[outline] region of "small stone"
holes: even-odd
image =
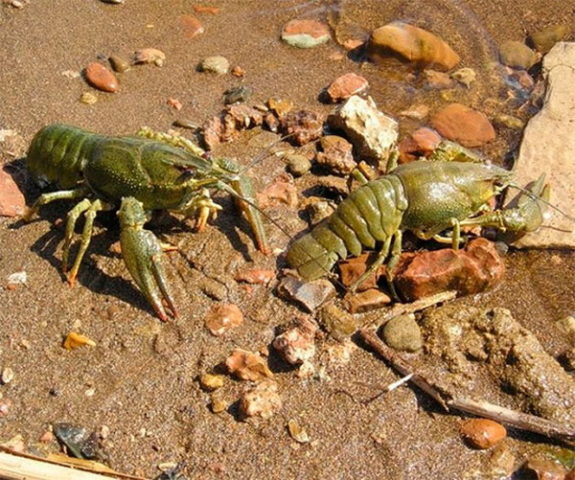
[[[227,291],[226,286],[219,282],[213,279],[208,277],[204,277],[198,282],[198,287],[204,294],[213,299],[220,301],[227,297]]]
[[[304,110],[298,111],[291,111],[280,117],[280,125],[285,134],[290,136],[290,140],[294,141],[297,145],[303,145],[320,138],[323,132],[323,119],[322,115],[316,112]]]
[[[559,463],[548,458],[538,458],[530,458],[526,463],[523,470],[527,476],[531,473],[535,474],[537,480],[566,480],[567,470]]]
[[[419,252],[406,261],[401,263],[401,267],[397,269],[394,284],[399,289],[406,300],[412,301],[438,293],[450,290],[456,290],[461,295],[465,295],[480,292],[497,284],[503,278],[505,271],[505,263],[497,251],[493,243],[484,238],[478,238],[469,243],[465,250],[454,250],[450,248],[433,251]]]
[[[241,413],[246,417],[258,416],[264,419],[267,419],[274,415],[276,411],[280,410],[282,406],[281,398],[278,392],[278,387],[275,382],[268,380],[258,384],[253,388],[248,390],[242,394],[239,405]]]
[[[103,65],[97,62],[92,62],[85,68],[85,77],[89,84],[102,91],[113,93],[118,90],[118,82],[114,74]]]
[[[281,39],[289,45],[299,48],[311,48],[327,42],[330,38],[330,32],[327,25],[318,21],[312,20],[298,20],[296,19],[289,22],[284,26],[281,35]]]
[[[289,300],[292,300],[309,312],[313,313],[318,308],[336,294],[335,289],[332,283],[325,279],[321,279],[310,282],[303,282],[291,276],[288,276],[283,278],[278,287],[278,293]]]
[[[319,311],[319,321],[322,327],[335,339],[339,341],[343,341],[349,338],[357,329],[357,325],[353,316],[342,310],[332,303],[325,306]]]
[[[238,86],[229,89],[224,92],[224,103],[227,105],[238,103],[242,103],[246,101],[252,94],[252,89],[248,87],[244,86]]]
[[[536,50],[544,54],[548,53],[556,43],[566,39],[570,35],[570,30],[569,26],[565,24],[559,25],[552,25],[540,31],[532,33],[530,36],[530,40]]]
[[[298,326],[290,329],[275,338],[273,342],[273,346],[287,362],[293,365],[301,364],[312,359],[315,354],[316,349],[314,340],[317,327],[315,323],[305,319],[300,321]]]
[[[88,105],[92,105],[96,103],[97,103],[98,99],[97,95],[93,92],[84,92],[80,97],[80,102]]]
[[[316,158],[316,163],[325,168],[331,173],[338,175],[349,175],[357,166],[352,153],[353,145],[341,137],[334,135],[327,135],[320,138],[320,144],[322,151],[317,153]]]
[[[460,433],[467,443],[474,448],[481,449],[488,449],[498,444],[506,437],[507,433],[504,426],[492,420],[479,418],[475,418],[463,422],[460,428]]]
[[[353,96],[328,117],[327,121],[331,128],[343,130],[348,138],[356,148],[360,157],[377,161],[386,164],[390,154],[396,143],[398,135],[398,125],[395,120],[379,111],[375,103],[371,97],[364,99],[358,96]]]
[[[210,406],[211,411],[216,414],[224,412],[228,408],[229,404],[226,400],[225,400],[216,395],[213,395],[211,399]]]
[[[184,128],[192,130],[199,130],[200,126],[196,123],[186,118],[178,118],[180,119],[176,119],[173,123],[173,126],[181,128]]]
[[[351,257],[339,263],[340,276],[342,284],[346,287],[350,287],[355,284],[358,279],[366,272],[368,265],[374,261],[374,255],[366,253],[356,257]],[[360,292],[367,290],[372,289],[377,287],[377,278],[379,277],[381,269],[377,272],[373,272],[360,284],[356,286],[356,291]]]
[[[416,120],[422,120],[426,118],[429,114],[429,110],[430,110],[428,106],[423,104],[417,104],[412,106],[407,109],[400,112],[399,115],[405,117],[410,118]]]
[[[532,67],[538,60],[538,56],[536,53],[523,43],[518,41],[505,41],[500,48],[500,57],[503,64],[513,68],[528,69]]]
[[[242,67],[235,65],[231,70],[231,74],[236,77],[240,78],[244,77],[246,72],[245,71]]]
[[[443,89],[449,89],[455,87],[455,81],[447,73],[429,69],[425,69],[423,73],[425,80],[425,87],[438,90]]]
[[[122,57],[115,55],[113,55],[109,57],[108,61],[109,61],[112,68],[115,72],[122,73],[126,71],[130,70],[131,66],[129,62],[125,59]]]
[[[503,114],[498,114],[494,119],[495,123],[511,129],[517,130],[521,130],[525,126],[525,122],[521,119],[517,117],[511,115]]]
[[[13,217],[23,215],[25,210],[26,204],[24,196],[15,182],[13,176],[8,173],[5,169],[0,169],[0,216]]]
[[[0,383],[4,385],[5,385],[11,382],[14,378],[15,374],[12,368],[8,367],[4,367],[0,375]]]
[[[206,58],[201,62],[199,67],[200,71],[214,73],[220,75],[227,74],[230,66],[229,61],[225,57],[221,56],[211,56]]]
[[[202,5],[193,5],[192,7],[195,12],[198,13],[205,13],[209,14],[214,15],[218,14],[220,12],[220,8],[212,6]]]
[[[472,109],[464,105],[456,103],[452,103],[438,112],[432,117],[431,122],[432,126],[444,137],[458,142],[464,146],[472,148],[481,146],[495,139],[496,135],[493,127],[485,115],[481,112]]]
[[[306,431],[300,424],[296,419],[290,419],[287,425],[288,431],[291,437],[299,443],[306,443],[310,442],[310,438]]]
[[[421,330],[415,319],[414,314],[407,314],[395,317],[388,321],[383,327],[382,336],[387,345],[396,350],[408,352],[415,352],[421,349],[423,344]]]
[[[191,15],[184,15],[179,18],[184,34],[184,37],[190,39],[194,38],[201,34],[205,31],[203,26],[199,20],[195,16]]]
[[[307,206],[307,211],[309,215],[310,221],[313,226],[317,224],[331,215],[335,211],[336,207],[334,203],[329,201],[323,200],[318,201],[316,196],[315,201]]]
[[[431,129],[426,127],[423,127],[418,129],[400,142],[398,146],[399,152],[399,159],[400,163],[405,163],[410,162],[422,157],[427,157],[432,154],[435,149],[440,145],[442,139],[438,133]]]
[[[70,332],[66,337],[63,346],[66,350],[72,350],[81,346],[92,346],[92,347],[96,346],[96,342],[84,335],[79,334],[75,332]]]
[[[261,284],[266,285],[275,279],[276,276],[275,271],[271,270],[260,269],[254,268],[256,269],[249,269],[238,272],[235,276],[234,279],[239,282],[244,282],[250,284]]]
[[[52,431],[51,430],[47,430],[40,436],[39,441],[39,442],[47,444],[53,442],[55,439],[55,437]]]
[[[476,80],[477,75],[474,69],[468,67],[464,67],[455,71],[451,74],[451,78],[462,84],[468,88],[470,88],[471,84]]]
[[[310,160],[304,155],[298,154],[289,154],[284,157],[284,160],[286,163],[287,170],[295,177],[299,177],[305,174],[310,170],[312,165]]]
[[[331,102],[336,103],[347,99],[356,94],[360,94],[366,91],[369,86],[368,81],[363,77],[354,73],[348,73],[339,77],[330,84],[326,91],[327,96]]]
[[[12,403],[8,400],[0,400],[0,418],[7,416],[10,410],[11,404]]]
[[[100,0],[104,3],[113,4],[122,4],[126,1],[124,0]]]
[[[166,57],[165,53],[158,49],[152,48],[145,48],[136,51],[134,55],[134,64],[148,64],[152,63],[159,67],[161,67],[165,63]]]
[[[371,289],[352,295],[346,297],[349,313],[361,313],[381,308],[391,303],[391,298],[380,290],[376,289]]]
[[[273,377],[273,373],[269,369],[264,359],[258,354],[240,349],[235,349],[225,362],[229,372],[241,380],[254,381],[259,381],[264,379]]]
[[[169,97],[166,102],[167,104],[168,105],[178,111],[182,109],[183,105],[182,104],[178,99]]]
[[[271,184],[266,187],[263,191],[256,194],[257,201],[260,208],[265,208],[277,206],[283,204],[292,209],[297,208],[298,200],[297,190],[292,181],[287,180],[283,177],[280,177]],[[283,175],[287,177],[287,173]]]
[[[205,325],[213,336],[220,336],[243,323],[244,319],[243,315],[238,306],[234,304],[216,304],[209,311],[205,319]]]
[[[214,391],[224,386],[225,381],[225,377],[223,375],[207,374],[207,373],[200,376],[199,381],[201,388],[206,391]]]
[[[460,57],[448,44],[435,35],[423,29],[401,22],[393,22],[373,31],[370,37],[367,48],[368,55],[372,61],[380,61],[388,57],[393,53],[402,57],[407,60],[416,64],[444,70],[449,70],[459,63]]]
[[[289,100],[285,99],[271,97],[267,102],[269,109],[275,113],[279,117],[281,117],[293,110],[294,106],[293,102]]]

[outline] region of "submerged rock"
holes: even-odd
[[[460,432],[465,441],[473,447],[479,449],[488,449],[498,444],[506,438],[507,432],[504,426],[490,419],[475,418],[465,421],[460,428]]]
[[[506,41],[501,45],[500,50],[501,63],[513,68],[528,69],[532,67],[538,60],[537,54],[526,45],[524,43],[517,41]]]
[[[432,126],[444,137],[457,142],[466,147],[478,147],[495,139],[496,135],[495,131],[489,120],[483,113],[461,104],[456,103],[452,103],[438,112],[432,117],[431,122]]]
[[[548,53],[556,43],[566,39],[570,33],[570,29],[568,25],[564,24],[553,25],[539,31],[532,33],[529,38],[535,49],[544,54]]]
[[[303,145],[321,137],[323,129],[323,119],[322,115],[316,112],[304,110],[298,111],[291,111],[280,117],[279,122],[285,134],[290,136],[290,140],[292,140],[299,145]]]
[[[349,175],[357,166],[352,153],[352,146],[348,141],[341,137],[334,135],[328,135],[321,138],[320,143],[322,151],[317,153],[316,158],[316,163],[325,168],[331,173],[338,175]]]
[[[327,42],[330,38],[330,32],[328,26],[321,22],[315,20],[305,19],[302,20],[296,19],[290,21],[284,26],[281,34],[281,38],[285,43],[298,48],[311,48]]]
[[[437,36],[423,29],[401,22],[394,22],[372,31],[367,48],[368,54],[372,60],[377,61],[394,54],[418,65],[447,70],[456,66],[460,60],[459,55],[445,42]]]
[[[330,84],[326,90],[326,94],[331,102],[336,103],[347,99],[356,94],[359,94],[365,92],[369,86],[368,81],[363,77],[354,73],[347,73],[337,78]]]

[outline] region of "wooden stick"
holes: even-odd
[[[66,466],[24,453],[12,451],[0,446],[0,478],[4,480],[107,480],[119,478],[145,480],[145,479],[112,471],[106,474],[96,473]]]
[[[450,393],[413,371],[413,367],[382,341],[372,329],[364,328],[359,331],[361,338],[403,376],[412,375],[410,379],[415,385],[433,398],[444,408],[448,411],[456,410],[490,419],[507,424],[517,429],[536,433],[572,445],[575,441],[575,429],[547,419],[513,410],[481,400],[475,400],[467,398],[454,398]]]

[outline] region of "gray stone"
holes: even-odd
[[[575,156],[575,136],[572,131],[575,120],[575,95],[572,88],[575,83],[575,42],[559,42],[543,60],[543,74],[547,82],[547,89],[542,110],[530,120],[525,130],[515,170],[515,182],[520,185],[524,185],[538,178],[542,173],[546,173],[546,180],[551,186],[551,204],[573,216],[575,201]],[[575,234],[573,222],[556,210],[548,207],[545,224],[555,228],[542,228],[523,237],[515,245],[521,247],[550,248],[575,248]]]

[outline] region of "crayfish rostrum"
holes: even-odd
[[[221,207],[210,199],[210,189],[223,190],[233,195],[238,201],[251,225],[259,250],[268,251],[266,237],[250,180],[240,174],[238,166],[232,160],[203,156],[201,149],[185,139],[143,129],[135,136],[115,137],[95,134],[73,126],[54,124],[41,128],[32,141],[27,156],[27,168],[40,184],[54,184],[65,190],[42,194],[23,217],[28,221],[40,207],[55,200],[74,199],[80,200],[68,213],[63,251],[63,270],[68,271],[68,258],[76,223],[81,215],[86,216],[79,250],[67,277],[70,284],[74,284],[82,259],[90,243],[94,219],[98,211],[118,209],[121,230],[120,239],[122,255],[133,278],[161,320],[167,320],[167,313],[176,318],[177,311],[164,274],[161,260],[163,251],[174,248],[161,243],[152,232],[143,228],[153,211],[165,210],[196,218],[196,227],[202,229]]]

